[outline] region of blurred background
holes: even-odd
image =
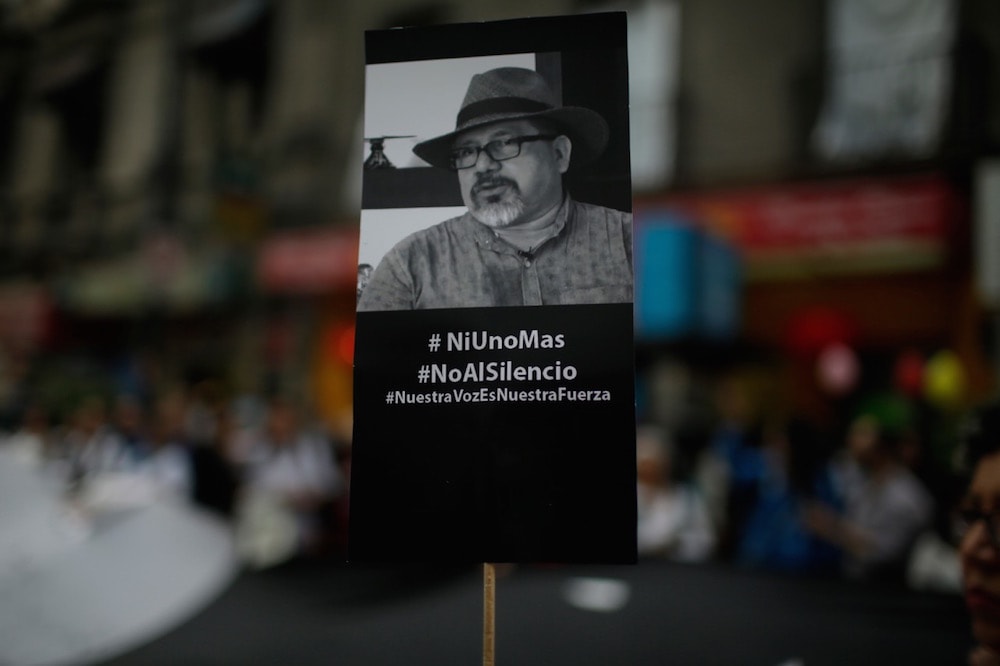
[[[512,567],[500,581],[498,641],[520,663],[901,663],[960,663],[968,644],[950,517],[962,489],[960,423],[967,409],[994,396],[1000,361],[1000,5],[990,0],[649,0],[614,4],[565,0],[367,0],[4,0],[0,5],[0,552],[0,663],[264,663],[338,659],[343,663],[466,662],[477,657],[478,572],[461,568],[365,569],[343,565],[350,455],[353,334],[362,165],[369,149],[362,133],[365,29],[623,9],[629,10],[632,165],[636,230],[636,345],[641,563],[621,570]]]

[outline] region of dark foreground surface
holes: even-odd
[[[568,566],[500,568],[496,591],[496,663],[500,665],[661,664],[777,666],[963,664],[970,642],[966,613],[959,597],[828,581],[775,577],[718,567],[643,563],[635,566]],[[265,572],[244,574],[202,613],[158,640],[108,662],[106,666],[173,664],[328,664],[365,666],[482,663],[482,581],[480,568],[372,568],[304,563]]]

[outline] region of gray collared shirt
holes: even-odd
[[[358,304],[358,311],[533,305],[628,303],[633,299],[632,218],[629,213],[573,201],[567,197],[555,221],[563,229],[529,254],[520,251],[467,213],[413,234],[402,240],[385,255],[372,275]]]

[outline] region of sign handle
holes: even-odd
[[[495,666],[495,596],[496,574],[495,565],[490,563],[484,563],[483,570],[483,666]]]

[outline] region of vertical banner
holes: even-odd
[[[893,0],[889,2],[874,2],[870,0],[831,0],[827,4],[828,66],[826,99],[812,139],[814,150],[827,160],[854,160],[890,156],[917,158],[934,154],[942,139],[953,93],[954,47],[958,32],[959,3],[954,0]]]
[[[629,165],[627,40],[624,12],[367,32],[365,135],[369,151],[364,167],[355,363],[355,411],[349,552],[353,562],[632,562],[636,557],[632,219]]]

